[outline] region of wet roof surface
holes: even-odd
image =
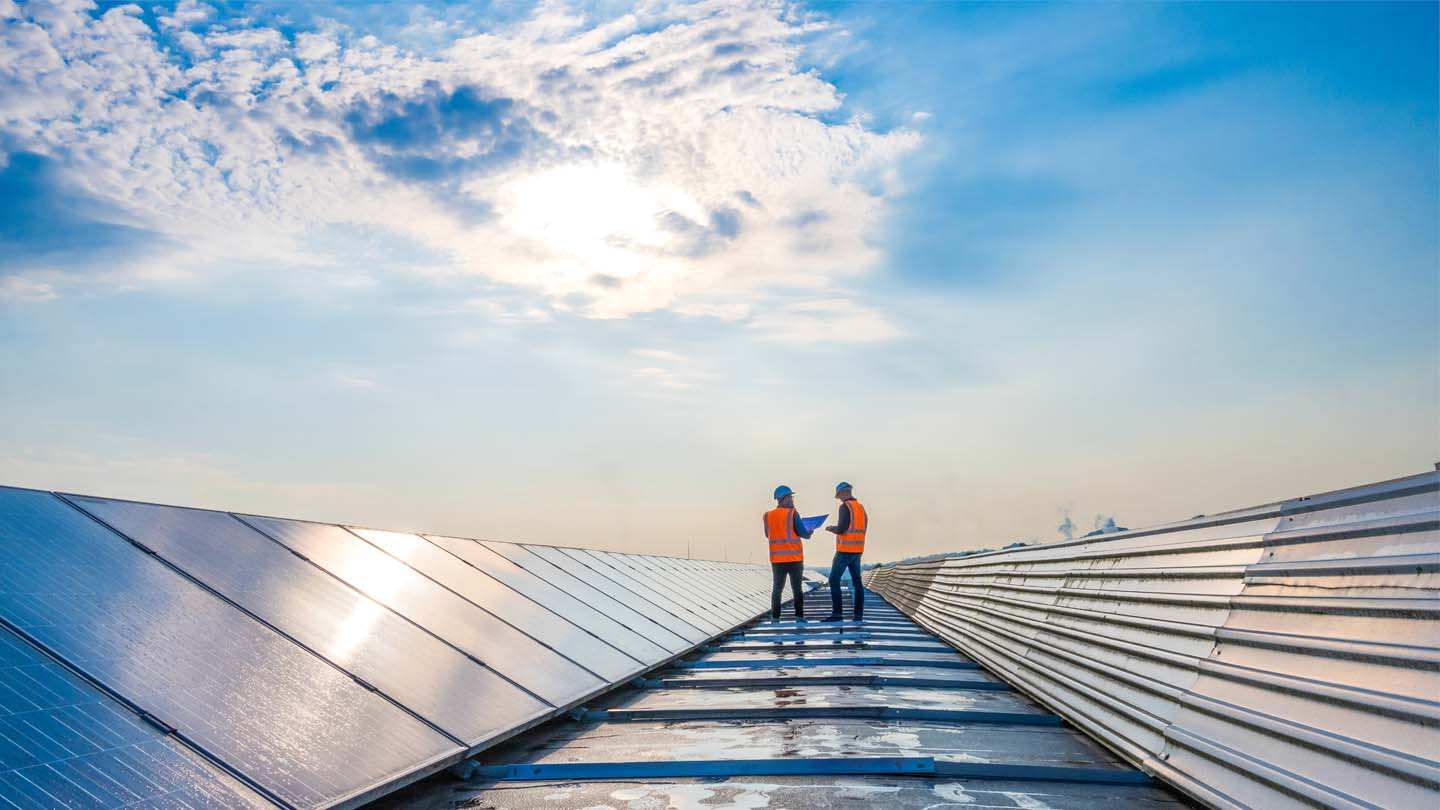
[[[468,781],[443,774],[394,795],[377,806],[388,808],[807,808],[877,806],[920,809],[947,806],[1024,808],[1185,807],[1184,802],[1045,710],[943,644],[872,594],[864,624],[753,623],[718,639],[686,659],[588,705],[574,720],[551,722],[484,752],[479,772]],[[828,592],[809,594],[806,613],[821,616],[829,607]]]

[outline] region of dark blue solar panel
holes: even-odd
[[[649,602],[706,632],[707,637],[723,632],[729,627],[692,611],[677,598],[672,598],[668,589],[668,584],[645,574],[624,561],[622,555],[605,553],[586,549],[562,548],[561,551],[606,577],[626,587]]]
[[[274,627],[471,746],[544,712],[548,707],[454,647],[432,635],[227,513],[73,496],[72,501]],[[395,562],[381,555],[373,563]]]
[[[556,547],[526,545],[524,547],[559,568],[588,584],[637,613],[648,617],[654,622],[693,644],[707,640],[712,634],[660,608],[610,577],[605,576]]]
[[[426,536],[433,542],[520,593],[631,656],[635,661],[653,665],[670,657],[669,652],[606,616],[597,609],[574,598],[555,585],[524,569],[478,542],[471,540],[437,536]]]
[[[758,569],[741,570],[722,563],[712,563],[708,561],[668,558],[640,555],[641,559],[664,567],[686,583],[705,582],[714,584],[704,590],[707,595],[729,607],[730,611],[739,615],[745,620],[753,618],[762,610],[768,610],[770,580],[769,571],[764,571],[763,589]]]
[[[611,554],[607,557],[613,561],[621,561],[644,573],[648,580],[666,586],[673,601],[677,601],[693,612],[699,613],[731,626],[753,618],[753,612],[744,615],[729,603],[735,595],[720,581],[713,579],[704,580],[702,589],[700,581],[695,579],[692,573],[680,569],[681,560],[630,554]]]
[[[469,600],[342,527],[284,519],[243,516],[246,521],[372,597],[383,602],[526,687],[542,690],[549,682],[535,677],[537,666],[547,666],[554,654]],[[547,704],[509,699],[492,707],[492,715],[514,726],[534,715],[517,717],[512,713],[531,705],[534,714],[546,710]],[[575,668],[580,677],[568,679],[569,689],[590,688],[595,686],[586,673]],[[570,662],[559,659],[562,664],[573,667]],[[562,669],[559,676],[570,674]]]
[[[0,488],[0,614],[57,656],[181,733],[185,738],[292,805],[313,807],[331,804],[459,752],[459,747],[331,666],[207,592],[49,493]],[[115,755],[144,776],[149,766],[124,749]],[[29,787],[13,779],[0,786],[0,796]]]
[[[414,534],[355,528],[356,533],[374,546],[493,614],[514,622],[509,624],[495,619],[486,631],[498,659],[497,667],[508,667],[507,674],[557,705],[564,705],[588,696],[608,683],[563,655],[563,651],[544,646],[534,637],[525,633],[527,612],[537,612],[532,603],[435,545]],[[524,604],[512,601],[520,598]]]
[[[147,803],[204,808],[254,808],[274,806],[67,670],[6,629],[0,627],[0,808],[65,806],[87,808],[117,807]]]
[[[481,541],[485,547],[595,609],[643,637],[666,649],[670,653],[680,653],[694,646],[691,642],[656,623],[649,617],[633,610],[590,584],[576,577],[520,544],[489,541]]]

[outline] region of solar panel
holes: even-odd
[[[427,536],[432,541],[535,602],[548,608],[632,657],[636,662],[652,665],[670,657],[670,652],[650,641],[548,582],[523,568],[476,541],[438,536]]]
[[[73,496],[70,500],[330,662],[367,683],[469,747],[545,709],[543,705],[451,645],[431,635],[388,608],[372,600],[227,513]]]
[[[681,568],[683,560],[637,555],[624,554],[620,555],[610,555],[612,559],[617,558],[648,572],[650,577],[668,586],[668,591],[674,601],[678,601],[692,611],[708,615],[732,625],[753,617],[753,613],[747,615],[732,604],[735,594],[722,582],[708,579],[703,590],[689,580]]]
[[[628,588],[646,600],[702,630],[708,637],[727,629],[714,620],[691,611],[680,599],[671,597],[663,582],[658,583],[644,573],[623,560],[620,556],[585,549],[563,548],[563,552],[601,574]]]
[[[676,560],[677,566],[687,579],[702,580],[715,585],[710,589],[748,619],[768,605],[768,601],[764,600],[754,570],[742,573],[730,565],[701,560],[687,560]],[[763,583],[768,597],[769,577]]]
[[[729,594],[731,601],[747,619],[768,608],[768,597],[770,582],[769,572],[757,572],[754,568],[744,569],[737,565],[700,560],[684,560],[681,569],[688,572],[688,576],[717,583],[717,590]]]
[[[732,596],[721,582],[707,582],[709,593],[703,593],[681,582],[684,575],[679,573],[676,560],[664,560],[648,558],[640,555],[610,555],[612,560],[622,563],[637,576],[643,576],[646,582],[651,582],[673,602],[678,603],[691,613],[707,617],[710,621],[722,624],[733,625],[750,617],[743,616],[727,603]]]
[[[687,576],[706,580],[713,579],[718,582],[728,584],[732,604],[748,618],[752,617],[758,612],[768,607],[768,595],[770,584],[770,578],[767,571],[762,579],[753,570],[742,572],[728,566],[718,566],[710,567],[697,561],[687,571]]]
[[[601,574],[555,547],[524,545],[527,549],[576,578],[580,579],[636,612],[649,618],[694,645],[710,638],[712,634],[693,625],[659,608],[653,603],[642,598],[632,590]]]
[[[486,636],[494,651],[491,656],[507,675],[556,705],[564,705],[587,696],[608,682],[522,630],[540,625],[533,615],[541,612],[527,600],[522,604],[513,601],[518,595],[437,546],[413,534],[361,529],[354,529],[357,534],[387,553],[499,618],[492,621],[486,628]],[[511,614],[524,624],[512,622],[501,611]]]
[[[269,802],[59,664],[9,630],[0,627],[0,808],[97,807],[132,805],[219,808],[274,808]]]
[[[240,519],[304,557],[317,566],[388,607],[496,671],[513,670],[520,676],[528,675],[505,658],[504,639],[497,639],[497,631],[507,637],[516,636],[515,632],[466,599],[401,562],[341,526],[245,515]],[[524,723],[546,713],[552,707],[513,684],[495,679],[494,688],[477,695],[489,736]]]
[[[741,576],[725,567],[706,568],[700,561],[676,560],[672,565],[673,575],[688,584],[703,582],[707,583],[706,592],[729,608],[732,613],[746,620],[752,619],[762,607],[755,589],[756,579],[753,575]],[[767,590],[767,601],[769,580],[768,575],[765,583]]]
[[[577,578],[581,578],[603,591],[614,600],[622,602],[637,613],[645,614],[657,623],[669,628],[672,632],[695,644],[710,638],[711,633],[681,618],[637,593],[643,588],[638,585],[624,585],[619,578],[601,571],[598,564],[588,565],[561,549],[550,546],[525,546],[530,550]]]
[[[189,742],[288,803],[303,807],[325,806],[391,782],[426,765],[460,753],[455,744],[325,662],[214,596],[49,493],[0,488],[0,616],[48,651],[180,733]]]
[[[635,611],[587,583],[573,576],[520,544],[489,541],[481,541],[481,545],[521,567],[538,578],[548,582],[614,620],[626,628],[664,648],[669,653],[678,653],[690,648],[693,643],[654,622],[650,618]]]
[[[603,553],[603,561],[639,581],[649,584],[671,604],[684,611],[686,616],[702,619],[712,625],[726,629],[741,620],[739,613],[732,617],[729,608],[721,606],[723,599],[730,595],[717,582],[713,588],[714,594],[706,593],[685,581],[678,568],[681,559],[622,553]],[[601,552],[587,551],[590,555],[601,556]]]

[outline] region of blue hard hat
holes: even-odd
[[[843,490],[852,488],[852,485],[850,483],[842,481],[836,485],[835,490],[837,494]]]
[[[778,501],[786,496],[793,495],[793,491],[789,486],[781,485],[774,490],[774,499]]]

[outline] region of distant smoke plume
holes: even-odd
[[[1075,530],[1075,526],[1070,516],[1068,508],[1062,512],[1063,516],[1063,520],[1057,528],[1059,532],[1067,541],[1073,539]]]

